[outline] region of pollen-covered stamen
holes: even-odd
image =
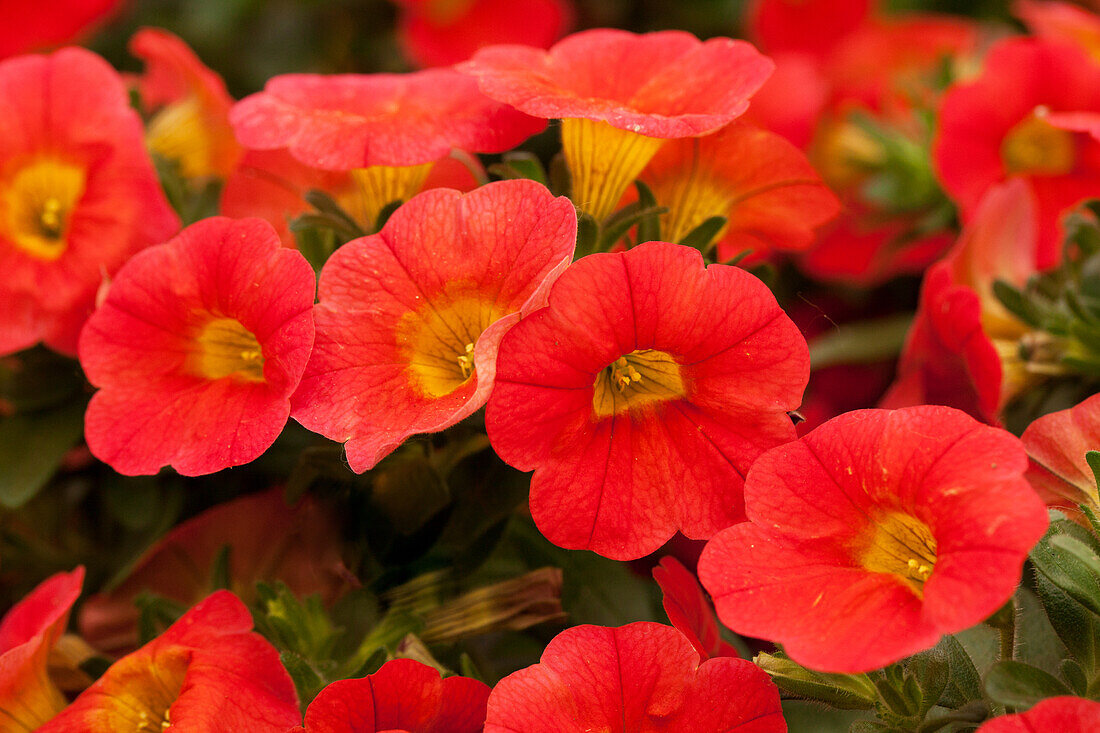
[[[25,253],[49,261],[58,259],[66,249],[70,214],[85,191],[86,175],[82,168],[50,159],[42,159],[17,171],[3,191],[3,203],[6,214],[2,223],[3,234]]]
[[[475,371],[474,354],[474,343],[467,343],[465,347],[464,352],[457,357],[458,364],[463,375],[468,378]]]
[[[199,376],[212,380],[230,377],[253,382],[262,382],[264,378],[264,360],[262,348],[255,336],[237,320],[232,318],[214,318],[206,323],[195,338],[195,348],[191,361],[192,371]]]
[[[907,582],[917,596],[922,596],[924,584],[933,573],[937,556],[937,543],[928,525],[918,518],[903,512],[892,512],[872,523],[872,530],[861,551],[858,559],[859,565],[872,572],[892,574]]]
[[[686,392],[680,367],[669,353],[651,349],[635,351],[620,357],[598,374],[595,381],[593,396],[593,411],[597,417],[605,417],[661,402],[683,398]]]
[[[117,717],[113,715],[118,730],[132,730],[142,733],[161,733],[172,725],[170,709],[180,695],[191,660],[191,650],[173,647],[158,653],[153,659],[126,657],[112,669],[125,684],[108,696],[113,699]]]
[[[1002,142],[1001,154],[1006,170],[1010,173],[1017,173],[1048,176],[1060,176],[1070,173],[1076,165],[1077,151],[1073,133],[1053,126],[1045,118],[1050,111],[1041,105],[1010,130]]]

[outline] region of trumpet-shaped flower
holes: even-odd
[[[978,624],[1002,606],[1016,589],[1026,555],[1048,526],[1045,506],[1023,477],[1028,461],[1019,440],[1001,429],[985,426],[953,408],[924,406],[893,411],[861,410],[837,417],[798,440],[769,451],[755,462],[744,484],[747,522],[726,529],[709,542],[700,561],[700,578],[715,600],[720,620],[737,633],[774,640],[798,663],[818,671],[850,673],[872,670],[935,645],[940,637]]]
[[[769,448],[795,438],[788,411],[798,407],[808,379],[808,350],[804,339],[762,282],[739,268],[720,265],[705,267],[697,249],[655,241],[622,253],[593,255],[580,260],[564,273],[550,292],[549,306],[521,320],[502,340],[496,366],[496,385],[487,405],[486,426],[492,445],[503,460],[522,470],[533,470],[530,501],[532,515],[545,536],[560,547],[591,550],[615,559],[635,559],[657,549],[677,531],[701,540],[744,518],[741,493],[742,478],[754,459]]]
[[[85,417],[85,435],[92,453],[126,475],[152,474],[168,463],[185,475],[198,475],[249,462],[258,457],[278,437],[290,413],[290,398],[305,368],[314,336],[312,310],[315,278],[312,269],[300,253],[282,248],[272,227],[260,219],[234,220],[218,217],[199,221],[168,243],[148,249],[129,261],[113,282],[102,305],[89,320],[80,338],[80,361],[90,382],[101,389],[91,400]]]
[[[372,467],[412,434],[442,430],[481,408],[493,388],[498,345],[505,332],[524,314],[541,305],[548,287],[571,260],[576,236],[576,214],[569,199],[553,197],[544,187],[530,180],[495,182],[464,195],[450,189],[435,189],[418,195],[397,210],[378,234],[344,244],[326,263],[320,279],[316,346],[294,400],[294,418],[311,430],[346,444],[349,465],[358,473]]]

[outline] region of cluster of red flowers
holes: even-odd
[[[239,102],[182,41],[160,30],[141,30],[130,45],[147,70],[131,82],[142,111],[132,109],[126,80],[97,55],[75,47],[0,61],[0,254],[0,356],[41,344],[78,360],[92,389],[83,433],[90,453],[122,475],[202,475],[253,462],[272,446],[290,420],[343,446],[351,472],[371,471],[415,435],[442,432],[482,410],[486,440],[503,462],[530,475],[529,515],[550,543],[623,561],[647,557],[677,535],[704,542],[697,575],[730,631],[779,644],[791,661],[816,672],[856,675],[890,665],[984,621],[1011,600],[1053,506],[1081,520],[1100,500],[1086,453],[1100,447],[1100,396],[1033,421],[1020,440],[1002,427],[1006,406],[1044,376],[1020,351],[1034,331],[995,296],[995,281],[1023,286],[1032,275],[1062,266],[1068,212],[1100,192],[1100,18],[1060,3],[1020,2],[1018,13],[1034,34],[983,44],[977,24],[936,16],[887,17],[865,0],[756,0],[747,17],[753,41],[595,28],[558,39],[573,20],[563,2],[403,2],[399,32],[423,70],[403,74],[281,75]],[[248,587],[208,594],[204,573],[228,537],[258,562],[245,580],[296,577],[295,590],[335,598],[346,581],[331,517],[308,496],[287,512],[276,490],[182,525],[139,561],[126,582],[84,603],[79,626],[89,642],[121,657],[77,695],[62,695],[47,671],[84,582],[83,568],[49,578],[0,620],[0,731],[145,730],[352,731],[786,731],[777,684],[724,640],[705,594],[682,564],[668,559],[655,571],[672,625],[573,626],[552,639],[538,662],[490,686],[403,658],[302,700],[274,645],[253,630]],[[888,391],[865,410],[818,405],[810,430],[795,429],[812,370],[808,341],[765,282],[745,267],[792,264],[815,280],[865,287],[924,272],[918,307]],[[522,176],[490,182],[478,156],[507,153],[545,129],[557,119],[569,197]],[[1100,704],[1065,696],[983,724],[983,733],[1096,727]],[[220,215],[182,226],[158,181],[153,155],[185,183],[223,182]],[[136,651],[134,597],[149,587],[191,610]],[[353,232],[316,262],[297,249],[295,235],[321,211]],[[499,14],[516,44],[497,44],[474,19]],[[291,542],[270,543],[238,529],[250,521]],[[202,570],[163,582],[171,562]],[[936,86],[946,64],[952,84]]]

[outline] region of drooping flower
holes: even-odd
[[[671,627],[645,622],[612,628],[584,625],[567,629],[549,643],[539,663],[509,675],[497,684],[489,698],[485,733],[581,733],[594,730],[616,733],[687,733],[691,731],[727,731],[731,733],[785,733],[787,727],[781,712],[778,690],[763,671],[747,661],[726,656],[703,661],[683,635]]]
[[[1100,729],[1100,702],[1076,697],[1060,696],[1042,700],[1027,712],[997,717],[982,724],[976,733],[1034,733],[1038,731],[1057,731],[1061,733],[1088,733]]]
[[[1012,597],[1028,552],[1048,526],[1045,507],[1023,477],[1028,462],[1020,441],[1004,430],[982,425],[960,411],[947,407],[924,406],[893,411],[864,409],[835,418],[795,442],[775,448],[757,459],[745,481],[746,523],[727,528],[710,541],[700,561],[700,578],[715,600],[720,620],[737,633],[774,640],[798,663],[818,671],[852,673],[875,669],[935,645],[940,637],[980,623]]]
[[[1059,509],[1071,516],[1080,517],[1079,505],[1085,505],[1096,511],[1100,511],[1100,499],[1098,495],[1096,478],[1086,459],[1086,454],[1093,450],[1100,450],[1100,395],[1094,395],[1073,407],[1040,417],[1030,424],[1022,435],[1022,440],[1031,460],[1027,475],[1031,484],[1048,505]]]
[[[532,181],[518,180],[491,183],[464,195],[450,189],[427,190],[400,207],[378,234],[344,244],[326,263],[320,279],[316,346],[294,400],[293,417],[309,429],[346,444],[348,463],[357,473],[369,469],[413,434],[442,430],[481,408],[493,387],[498,344],[511,325],[544,301],[545,291],[572,258],[576,234],[576,217],[572,203]]]
[[[66,705],[66,700],[47,675],[47,661],[50,651],[66,629],[71,608],[80,594],[84,577],[83,566],[70,572],[57,574],[44,581],[0,619],[0,729],[6,733],[29,733],[48,721]]]
[[[350,679],[333,682],[323,689],[309,706],[305,715],[304,726],[294,730],[309,733],[382,733],[388,731],[402,731],[406,733],[481,733],[485,720],[489,687],[480,681],[460,676],[452,676],[442,679],[435,669],[412,659],[395,659],[386,663],[375,673],[360,679]]]
[[[164,158],[178,164],[180,174],[186,178],[227,177],[234,168],[242,152],[229,124],[228,115],[233,102],[221,77],[203,64],[186,43],[176,36],[161,29],[146,28],[139,31],[131,38],[129,46],[132,53],[146,63],[146,71],[137,83],[142,105],[152,115],[147,132],[147,143],[150,149]]]
[[[473,80],[447,67],[404,74],[340,75],[329,76],[301,74],[277,76],[268,81],[263,91],[243,99],[231,110],[230,119],[237,137],[246,148],[262,150],[287,149],[295,159],[310,166],[335,171],[353,171],[369,205],[368,219],[372,228],[377,215],[389,202],[408,199],[420,190],[433,165],[456,149],[472,153],[495,153],[508,150],[545,127],[545,122],[528,116],[483,95]]]
[[[427,0],[394,0],[401,10],[397,23],[398,40],[409,59],[421,67],[448,66],[466,60],[481,47],[495,44],[514,43],[546,49],[562,36],[572,24],[574,12],[570,0]]]
[[[308,495],[293,506],[287,505],[280,487],[219,504],[174,528],[137,560],[128,576],[108,592],[89,596],[80,609],[79,624],[82,637],[100,651],[116,654],[132,650],[137,644],[139,612],[134,601],[139,594],[149,592],[189,607],[212,592],[213,567],[221,554],[225,551],[230,589],[247,602],[254,600],[255,581],[280,579],[299,597],[318,593],[325,604],[333,602],[347,587],[341,560],[340,534],[336,519]]]
[[[663,592],[662,604],[671,624],[686,637],[704,662],[708,658],[726,656],[739,657],[737,650],[722,638],[713,609],[695,577],[674,557],[669,556],[662,559],[651,573]]]
[[[122,4],[122,0],[54,0],[50,2],[39,2],[35,0],[5,0],[0,6],[0,59],[68,42],[100,23]]]
[[[747,42],[718,37],[704,42],[683,31],[665,31],[639,35],[615,29],[596,29],[573,34],[546,51],[522,46],[506,45],[483,48],[457,68],[477,78],[483,93],[535,117],[562,119],[563,152],[573,178],[573,200],[599,221],[611,213],[626,189],[656,153],[663,139],[701,136],[718,130],[745,112],[750,98],[773,70],[773,64]]]
[[[80,361],[90,382],[100,388],[89,403],[84,429],[90,451],[122,474],[155,474],[163,465],[171,465],[182,475],[199,475],[250,462],[274,442],[290,414],[290,399],[308,361],[314,333],[312,309],[315,278],[311,267],[299,253],[282,248],[272,227],[260,219],[234,220],[218,217],[198,221],[166,244],[151,248],[130,259],[114,280],[102,305],[89,320],[80,338]]]
[[[160,636],[112,665],[94,684],[78,696],[72,704],[37,731],[41,733],[67,733],[78,730],[90,733],[109,733],[122,730],[157,731],[171,727],[218,732],[284,733],[301,721],[294,684],[279,660],[278,650],[252,630],[252,618],[244,604],[229,591],[218,591],[191,609]]]
[[[808,351],[804,339],[762,282],[739,268],[720,265],[705,267],[697,249],[655,241],[621,253],[586,256],[567,270],[551,290],[548,307],[522,319],[502,340],[497,361],[496,384],[487,406],[486,426],[492,445],[502,459],[521,470],[533,470],[530,501],[532,515],[543,534],[560,547],[589,549],[615,559],[633,559],[655,550],[678,530],[695,539],[704,539],[744,517],[740,489],[749,464],[766,449],[794,438],[794,428],[786,412],[798,407],[808,378]]]
[[[79,330],[93,309],[95,294],[104,276],[111,276],[134,253],[173,234],[180,224],[161,191],[144,145],[141,121],[129,106],[127,94],[119,76],[102,58],[82,49],[68,48],[49,56],[24,56],[0,62],[0,94],[6,102],[0,110],[3,145],[0,154],[0,268],[6,274],[0,287],[0,355],[15,352],[42,341],[60,353],[75,354]]]
[[[670,241],[679,241],[710,217],[725,216],[729,223],[717,236],[719,259],[728,259],[747,249],[759,254],[774,250],[798,250],[808,248],[814,241],[816,227],[836,216],[840,208],[837,198],[824,184],[803,154],[779,135],[736,120],[714,134],[698,138],[684,138],[668,141],[657,153],[639,178],[651,188],[659,206],[668,206],[669,212],[662,217],[662,235]]]
[[[1010,314],[993,294],[993,282],[999,279],[1020,287],[1037,270],[1038,212],[1030,187],[1020,179],[992,187],[949,255],[926,272],[917,313],[900,359],[897,378],[880,405],[887,407],[901,407],[925,404],[942,404],[962,409],[977,419],[998,425],[999,410],[1033,380],[1019,357],[1018,341],[1028,332],[1026,325]]]
[[[1029,38],[1002,40],[988,54],[982,74],[975,80],[952,87],[944,96],[939,114],[939,128],[933,149],[933,161],[944,188],[959,205],[965,218],[971,217],[989,187],[1014,176],[1025,179],[1034,190],[1039,208],[1039,234],[1038,267],[1045,270],[1061,260],[1061,216],[1079,201],[1094,195],[1100,184],[1100,142],[1087,135],[1051,125],[1045,118],[1052,112],[1100,112],[1100,66],[1078,47]]]

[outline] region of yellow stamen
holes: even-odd
[[[86,183],[86,172],[80,167],[46,158],[19,169],[4,188],[0,201],[6,212],[0,225],[3,234],[25,253],[42,260],[55,261],[66,251],[70,213],[83,195]]]
[[[460,369],[463,375],[468,378],[473,372],[475,368],[474,359],[474,343],[467,343],[463,354],[459,355],[457,359]]]
[[[601,221],[614,211],[627,188],[639,175],[664,141],[613,127],[606,122],[582,119],[564,119],[561,130],[564,157],[572,175],[573,199],[579,208]]]
[[[929,527],[921,520],[905,512],[890,512],[872,524],[872,529],[864,539],[859,550],[858,563],[868,571],[895,575],[907,583],[918,597],[922,597],[924,584],[932,575],[936,560],[937,543]]]
[[[1072,133],[1052,126],[1044,118],[1048,111],[1039,106],[1034,112],[1012,128],[1002,142],[1001,154],[1006,169],[1009,173],[1054,176],[1066,175],[1076,166],[1076,144]]]
[[[602,418],[633,410],[638,410],[656,403],[682,398],[687,395],[679,365],[670,354],[657,350],[647,349],[635,351],[620,357],[597,375],[594,385],[593,410],[596,416]]]
[[[192,371],[203,378],[214,380],[230,377],[251,382],[264,382],[264,359],[262,348],[255,336],[238,321],[232,318],[214,318],[205,324],[195,339],[196,348],[191,361]]]
[[[429,163],[419,165],[399,167],[387,166],[373,166],[352,171],[353,186],[338,196],[337,200],[354,219],[368,232],[373,232],[379,215],[386,206],[395,201],[406,201],[421,190],[434,164]]]

